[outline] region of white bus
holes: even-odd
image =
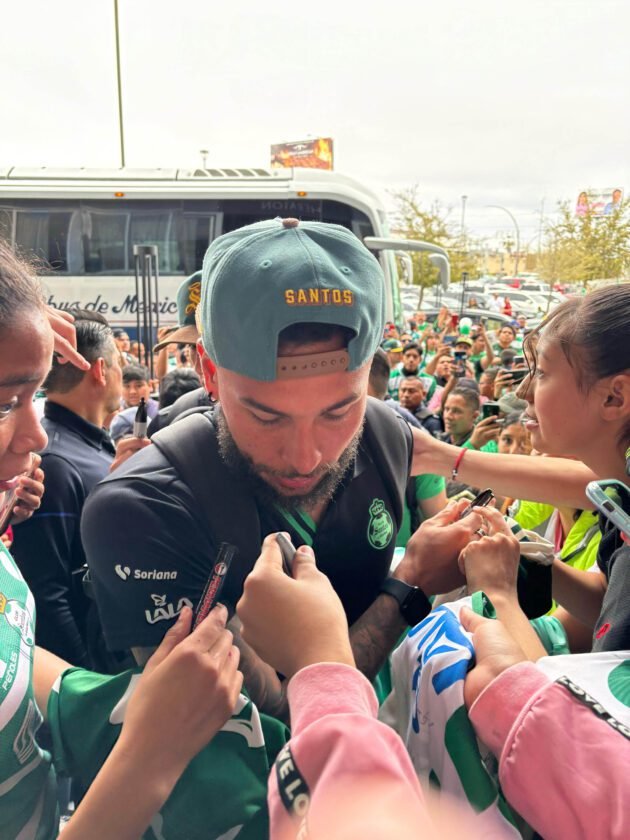
[[[395,251],[417,249],[419,245],[389,238],[386,213],[377,196],[356,181],[335,173],[305,169],[152,169],[121,169],[117,170],[0,168],[0,234],[25,255],[34,255],[45,263],[43,278],[48,303],[62,309],[78,307],[102,313],[112,325],[133,328],[137,317],[133,245],[157,245],[159,256],[159,319],[164,325],[177,322],[176,290],[183,277],[199,269],[209,242],[221,234],[247,224],[277,216],[338,223],[350,229],[378,255],[386,277],[387,319],[403,323]],[[441,249],[425,246],[440,255]]]

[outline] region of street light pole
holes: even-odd
[[[119,33],[118,0],[114,0],[115,35],[116,47],[117,79],[118,104],[119,120],[120,153],[121,161],[121,167],[125,168],[125,155],[124,142],[123,121],[122,98],[121,75],[120,56]]]
[[[511,219],[515,228],[516,240],[516,250],[514,271],[515,277],[518,273],[518,268],[520,253],[520,230],[515,217],[506,207],[499,205],[487,205],[488,208],[500,209],[506,213]]]
[[[461,217],[461,230],[462,240],[464,239],[465,225],[465,212],[466,204],[468,196],[463,194],[461,197],[462,206]]]

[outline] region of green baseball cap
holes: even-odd
[[[201,283],[202,271],[197,271],[181,283],[177,292],[178,327],[160,342],[154,346],[153,350],[157,351],[171,344],[196,344],[199,338],[199,332],[196,324],[195,313],[200,300],[201,292]]]
[[[385,351],[392,352],[398,352],[402,353],[403,349],[403,346],[401,342],[395,339],[389,339],[383,342],[382,347]]]
[[[197,315],[204,347],[210,358],[219,366],[260,381],[319,375],[344,370],[355,370],[370,360],[379,344],[385,319],[385,284],[383,272],[377,260],[353,233],[338,225],[276,218],[232,231],[214,240],[206,252],[202,272],[201,300]],[[354,334],[346,350],[281,358],[277,356],[278,336],[285,327],[304,322],[348,327]]]

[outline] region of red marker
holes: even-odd
[[[205,619],[218,602],[232,561],[237,553],[236,547],[227,543],[221,543],[214,567],[195,610],[193,625],[193,630]]]

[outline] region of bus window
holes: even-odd
[[[126,258],[126,250],[127,232],[129,217],[127,213],[107,212],[90,212],[84,215],[84,225],[83,234],[85,265],[85,273],[109,272],[118,273],[126,271],[129,267]]]
[[[134,269],[133,245],[154,245],[158,247],[159,271],[169,273],[176,270],[179,261],[178,254],[178,243],[172,238],[175,232],[173,224],[173,214],[169,212],[159,212],[149,213],[132,211],[131,216],[129,236],[129,266]]]
[[[67,271],[67,249],[68,231],[72,213],[68,211],[54,211],[38,210],[28,211],[18,210],[16,215],[15,238],[15,243],[20,250],[26,254],[33,254],[47,263],[52,270]]]
[[[176,237],[178,245],[178,263],[172,266],[174,270],[190,275],[201,268],[208,245],[216,236],[216,232],[222,214],[218,213],[210,215],[177,214],[175,219]]]
[[[13,211],[6,209],[0,209],[0,237],[6,241],[11,242],[13,238]]]

